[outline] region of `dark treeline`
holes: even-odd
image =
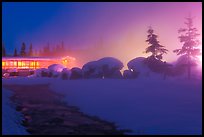
[[[68,48],[65,48],[63,41],[61,44],[54,46],[50,46],[50,44],[49,43],[41,48],[42,49],[33,49],[33,47],[32,43],[29,45],[25,44],[25,42],[23,42],[21,46],[20,51],[17,51],[17,48],[15,48],[13,54],[11,55],[7,54],[6,51],[4,44],[2,42],[2,56],[5,57],[13,57],[11,56],[16,57],[60,57],[68,55],[66,54],[69,53],[72,51]]]

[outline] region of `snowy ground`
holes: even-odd
[[[170,79],[164,80],[160,77],[156,78],[141,78],[132,80],[108,79],[72,80],[64,80],[48,78],[26,78],[4,79],[3,84],[9,83],[22,84],[29,84],[50,83],[51,87],[50,88],[59,93],[63,93],[65,95],[65,99],[69,104],[78,106],[85,113],[98,116],[103,119],[114,122],[121,128],[134,130],[132,134],[173,134],[171,135],[179,134],[195,134],[199,135],[202,134],[202,83],[201,79],[194,79],[189,81],[183,78],[177,79]]]
[[[26,135],[28,134],[23,126],[21,126],[22,116],[20,113],[15,110],[15,106],[13,106],[13,105],[9,99],[9,98],[12,94],[12,91],[10,91],[6,89],[3,88],[2,91],[2,134],[5,135]]]

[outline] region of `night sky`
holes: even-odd
[[[24,42],[28,45],[33,44],[34,50],[44,46],[49,42],[51,46],[55,46],[63,41],[67,47],[76,48],[85,48],[89,46],[94,46],[102,38],[104,42],[104,45],[110,49],[109,54],[103,56],[111,55],[125,62],[136,57],[143,56],[147,56],[143,52],[148,45],[145,41],[147,36],[147,30],[150,25],[155,29],[155,33],[159,36],[158,40],[170,51],[168,55],[164,55],[164,59],[168,61],[172,61],[179,57],[171,51],[177,48],[182,48],[178,38],[178,30],[180,27],[184,27],[185,18],[190,14],[195,17],[194,22],[194,26],[198,28],[200,35],[200,41],[202,36],[202,2],[186,2],[162,3],[148,2],[144,3],[140,2],[128,3],[83,3],[76,3],[72,2],[60,3],[55,2],[53,3],[34,3],[30,2],[28,3],[22,2],[14,3],[8,2],[10,3],[3,2],[2,29],[3,27],[2,37],[8,53],[13,54],[15,46],[19,52],[22,42]]]

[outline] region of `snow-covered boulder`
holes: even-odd
[[[82,69],[78,68],[79,67],[75,67],[71,69],[71,74],[70,79],[78,79],[83,78],[83,74]]]
[[[71,71],[67,68],[65,68],[61,71],[60,78],[62,78],[64,80],[69,79],[71,75]]]
[[[96,61],[92,61],[85,64],[82,68],[83,74],[85,79],[86,78],[112,78],[117,77],[118,79],[121,75],[121,73],[119,72],[123,67],[123,63],[119,60],[115,58],[111,57],[105,57]]]
[[[140,72],[135,72],[134,70],[134,72],[130,70],[125,70],[123,73],[123,78],[128,79],[133,79],[138,77],[139,73]]]
[[[89,62],[83,65],[82,69],[84,78],[102,78],[102,73],[103,75],[101,68],[97,65],[99,65],[97,61],[93,61]]]
[[[120,71],[118,70],[115,71],[110,75],[107,77],[103,77],[105,78],[109,78],[118,79],[122,79],[123,77]]]
[[[60,64],[53,64],[49,66],[48,65],[48,69],[52,72],[54,71],[55,72],[61,72],[65,67],[66,69],[66,67]]]
[[[151,72],[151,71],[145,63],[144,63],[146,58],[142,57],[138,57],[138,58],[133,59],[130,61],[129,61],[127,65],[129,70],[131,71],[129,72],[125,72],[125,75],[132,75],[133,71],[135,73],[133,74],[138,74],[138,76],[143,76],[148,77]]]
[[[49,66],[48,65],[49,75],[51,77],[55,77],[55,78],[60,76],[61,73],[64,68],[66,68],[66,67],[60,64],[53,64]]]
[[[97,62],[98,66],[100,69],[101,71],[102,69],[103,77],[106,78],[121,78],[122,74],[121,76],[120,70],[124,67],[122,62],[119,60],[115,58],[111,57],[105,57],[103,58],[98,60]]]
[[[41,69],[36,69],[34,73],[35,76],[38,77],[48,77],[49,75],[49,70],[45,68],[39,68]]]

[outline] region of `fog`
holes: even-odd
[[[75,57],[80,67],[86,62],[94,60],[107,56],[118,58],[126,65],[128,61],[136,57],[145,57],[149,55],[144,53],[145,49],[148,45],[145,41],[147,37],[147,30],[149,26],[152,26],[158,36],[161,45],[165,46],[169,50],[168,54],[163,56],[163,59],[170,62],[175,61],[178,57],[175,53],[171,52],[175,49],[179,48],[183,45],[179,42],[178,36],[178,29],[185,26],[184,22],[189,13],[190,12],[194,17],[194,26],[198,28],[200,35],[200,41],[202,36],[202,23],[201,18],[202,3],[183,2],[181,3],[154,3],[150,2],[146,3],[139,2],[133,3],[82,3],[61,3],[56,6],[55,4],[38,3],[25,6],[17,6],[13,5],[18,13],[10,13],[13,10],[8,11],[10,7],[4,4],[3,7],[3,39],[7,49],[12,54],[16,46],[19,52],[22,42],[24,42],[28,45],[31,43],[36,50],[42,49],[49,41],[51,48],[59,44],[63,41],[66,48],[72,49],[72,52],[66,54]],[[14,32],[10,27],[14,27],[15,26],[15,29],[20,28]],[[15,33],[14,38],[8,36]],[[11,23],[12,20],[16,22],[15,24]],[[32,24],[29,22],[37,22],[37,23]],[[7,17],[8,13],[12,16]],[[56,8],[56,12],[52,10]]]

